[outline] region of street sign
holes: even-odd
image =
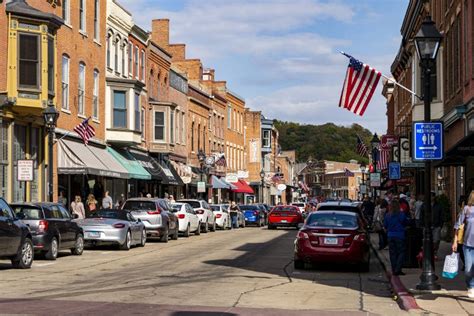
[[[204,182],[197,182],[197,192],[200,193],[205,193],[206,191],[206,183]]]
[[[375,173],[371,173],[370,176],[370,186],[373,187],[380,187],[381,185],[381,173],[377,173],[379,172]]]
[[[32,160],[18,160],[17,163],[18,172],[17,173],[17,180],[20,181],[27,181],[25,182],[33,181],[34,173],[33,171],[34,167],[34,161]]]
[[[389,169],[389,179],[392,180],[399,180],[401,177],[401,166],[399,162],[391,162],[390,161],[388,171]]]
[[[424,163],[422,162],[402,162],[401,165],[404,168],[422,168],[424,167]]]
[[[417,122],[413,124],[413,146],[414,160],[439,160],[443,159],[443,126],[441,122],[431,122],[427,123],[423,122]]]
[[[361,184],[363,185],[360,185],[360,193],[362,194],[366,194],[367,192],[367,186],[365,184]]]

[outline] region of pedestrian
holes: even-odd
[[[105,191],[104,197],[102,201],[102,208],[105,209],[112,209],[113,207],[113,201],[109,194],[109,191]]]
[[[147,193],[146,196],[146,198],[152,198],[152,195],[149,193]]]
[[[76,195],[75,198],[75,200],[71,203],[71,207],[72,213],[73,214],[75,218],[82,219],[86,218],[85,217],[85,213],[84,204],[82,203],[80,195]]]
[[[369,226],[373,225],[372,224],[375,208],[375,204],[370,200],[368,196],[365,196],[364,198],[364,202],[363,202],[361,207],[362,209],[362,213],[365,218],[365,219]]]
[[[465,279],[468,291],[468,298],[474,298],[474,189],[470,194],[467,203],[459,217],[455,225],[455,231],[453,243],[452,248],[453,252],[457,252],[459,239],[458,234],[461,229],[463,229],[464,233],[462,237],[464,257],[465,263]]]
[[[379,250],[380,250],[384,249],[387,245],[387,234],[384,227],[384,220],[387,209],[388,204],[386,200],[384,199],[377,199],[374,216],[374,231],[378,233],[379,241]]]
[[[175,203],[176,202],[173,195],[169,195],[169,202],[171,203]]]
[[[392,274],[396,276],[405,274],[402,271],[402,267],[404,262],[405,252],[405,228],[408,221],[405,213],[401,212],[400,207],[398,200],[394,199],[390,203],[389,210],[385,217],[384,222],[384,226],[387,232],[388,239],[390,260],[391,264]]]
[[[442,227],[444,223],[443,218],[443,211],[442,207],[438,201],[438,196],[437,198],[434,192],[432,194],[432,228],[433,244],[433,248],[435,259],[437,259],[437,256],[440,244],[441,238],[441,233]]]
[[[463,222],[456,233],[456,229],[454,234],[457,238],[457,251],[463,264],[463,266],[462,270],[464,270],[465,261],[463,247],[464,241],[463,241],[465,224]],[[461,195],[459,201],[456,216],[456,223],[458,222],[461,215],[466,205],[465,196]]]
[[[95,197],[92,193],[90,194],[89,194],[86,202],[87,206],[88,216],[86,217],[88,217],[96,211],[98,202],[97,201],[95,198]]]
[[[121,209],[123,205],[125,202],[125,198],[124,194],[121,194],[120,199],[116,202],[115,207],[117,209]]]
[[[410,208],[409,203],[407,199],[407,195],[406,195],[402,193],[399,196],[399,202],[402,213],[403,211],[407,217],[410,217]]]
[[[236,203],[234,202],[236,201],[232,201],[229,209],[233,228],[238,228],[238,213],[240,210],[240,209]]]

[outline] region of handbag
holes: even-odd
[[[457,276],[459,267],[459,253],[453,253],[451,254],[446,256],[445,259],[442,275],[444,278],[451,279],[455,278]]]
[[[457,231],[457,243],[459,244],[463,244],[464,242],[464,235],[465,227],[465,223],[462,223],[459,227]]]

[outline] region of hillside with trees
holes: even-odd
[[[347,161],[354,159],[360,162],[368,163],[368,158],[363,158],[356,153],[357,135],[359,135],[370,150],[370,141],[372,137],[372,133],[358,124],[354,124],[350,127],[338,126],[332,123],[327,123],[323,125],[306,125],[290,122],[286,122],[275,120],[275,126],[279,132],[279,140],[282,150],[296,150],[297,157],[297,161],[305,161],[310,157],[320,160]]]

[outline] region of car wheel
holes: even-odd
[[[179,236],[179,223],[176,223],[175,233],[172,236],[172,240],[178,240]]]
[[[144,247],[146,243],[147,239],[147,236],[146,229],[143,229],[141,235],[141,241],[139,245],[140,247]]]
[[[11,259],[12,264],[14,268],[19,269],[29,269],[33,263],[34,253],[32,240],[28,238],[25,238],[20,251],[15,257]]]
[[[214,220],[214,222],[210,229],[211,232],[215,232],[216,230],[216,223]]]
[[[121,246],[120,244],[120,249],[123,250],[124,250],[128,251],[131,247],[131,235],[130,231],[127,231],[126,238],[123,244]]]
[[[198,226],[195,232],[193,233],[197,236],[199,236],[201,233],[201,224],[199,221]]]
[[[75,247],[71,249],[71,251],[72,255],[76,255],[77,256],[82,255],[84,248],[84,239],[82,234],[78,234],[76,238],[75,245]]]
[[[204,233],[208,233],[209,229],[207,220],[204,225],[204,229],[201,231]]]
[[[49,246],[49,250],[45,253],[45,259],[50,260],[56,260],[58,253],[59,246],[58,241],[56,237],[53,237]]]
[[[294,262],[294,269],[298,269],[301,270],[305,269],[305,265],[304,261],[295,259]]]
[[[185,237],[189,237],[190,235],[190,224],[188,224],[187,228],[183,235]]]

